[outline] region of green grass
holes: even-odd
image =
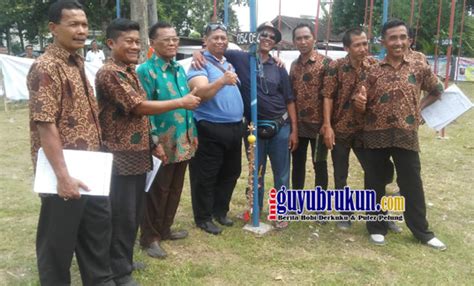
[[[337,231],[333,222],[327,225],[305,222],[291,223],[288,230],[272,232],[263,237],[257,237],[242,230],[243,222],[238,221],[235,227],[227,228],[221,236],[211,236],[193,227],[188,178],[176,219],[175,227],[189,230],[190,238],[180,241],[164,242],[163,246],[169,253],[167,260],[153,260],[136,247],[136,260],[143,261],[148,265],[147,269],[133,274],[144,285],[276,285],[296,284],[301,285],[340,284],[389,285],[471,285],[473,280],[474,242],[474,194],[472,187],[474,172],[474,114],[472,110],[447,128],[448,141],[436,139],[435,132],[424,125],[420,130],[422,172],[428,209],[428,217],[431,227],[448,246],[447,252],[437,252],[417,242],[405,226],[402,234],[388,234],[386,247],[379,247],[369,244],[364,224],[359,222],[348,232]],[[9,112],[0,111],[0,133],[2,138],[0,148],[0,285],[39,285],[35,255],[35,238],[40,199],[31,191],[33,178],[29,148],[28,111],[25,103],[9,104]],[[248,167],[244,166],[233,197],[230,216],[235,218],[246,206],[244,194]],[[349,185],[356,187],[361,186],[361,170],[352,155]],[[465,83],[459,85],[469,97],[474,101],[474,84]],[[81,285],[78,270],[75,264],[72,269],[73,285]],[[307,188],[314,175],[308,164],[307,175]],[[267,185],[272,180],[270,173],[266,179]]]

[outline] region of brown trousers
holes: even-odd
[[[184,162],[173,163],[161,166],[148,193],[146,193],[145,200],[145,207],[141,225],[141,232],[140,243],[142,247],[147,247],[153,242],[169,239],[174,218],[179,204],[183,186],[186,169],[189,161],[182,161]]]

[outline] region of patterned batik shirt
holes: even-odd
[[[175,163],[185,161],[193,157],[198,145],[197,134],[192,111],[181,108],[149,117],[152,124],[152,135],[158,137],[158,141],[163,147],[165,153],[168,159],[168,163]],[[147,94],[149,100],[173,100],[181,98],[188,94],[189,90],[184,69],[180,64],[173,60],[167,62],[161,58],[154,55],[139,67],[137,71],[139,78]]]
[[[56,124],[63,149],[70,149],[96,151],[100,149],[101,142],[97,103],[91,86],[86,78],[83,58],[77,54],[73,54],[52,43],[46,50],[46,52],[33,63],[27,76],[27,84],[29,93],[31,152],[34,167],[36,165],[37,153],[41,143],[36,123],[41,122],[52,123]]]
[[[338,144],[342,144],[347,147],[362,147],[362,143],[361,132],[363,128],[363,114],[354,110],[352,99],[360,87],[362,82],[366,79],[367,71],[371,65],[377,64],[377,60],[371,57],[368,57],[362,61],[361,66],[357,69],[352,66],[349,55],[345,57],[331,62],[324,78],[324,84],[322,93],[324,97],[328,98],[333,100],[333,105],[331,119],[331,125],[334,131]]]
[[[432,96],[439,97],[443,91],[443,87],[428,65],[424,64],[420,61],[413,60],[409,57],[404,57],[402,63],[396,68],[389,64],[385,59],[379,63],[371,67],[368,73],[366,84],[367,92],[367,104],[365,113],[364,136],[364,146],[371,149],[380,148],[396,147],[414,151],[419,151],[418,133],[418,126],[421,121],[420,108],[420,97],[421,89],[429,93],[425,96]]]
[[[152,166],[151,155],[151,148],[150,125],[147,116],[133,113],[133,109],[142,102],[146,100],[146,94],[141,85],[136,74],[134,65],[127,65],[111,59],[98,70],[95,83],[100,111],[99,116],[104,144],[104,150],[114,153],[113,173],[119,175],[137,175],[142,174],[150,170]]]
[[[323,121],[323,98],[322,94],[323,80],[324,75],[327,71],[330,62],[330,58],[324,56],[315,51],[313,51],[309,59],[303,63],[300,56],[292,63],[290,71],[290,77],[292,84],[293,94],[295,98],[298,127],[298,137],[315,138],[318,133]]]

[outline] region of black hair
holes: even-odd
[[[395,19],[388,21],[383,25],[381,33],[382,39],[385,37],[387,30],[392,28],[400,26],[404,26],[406,28],[407,32],[408,33],[409,33],[409,29],[407,25],[404,21],[398,19]]]
[[[171,28],[175,28],[169,23],[160,21],[156,23],[149,28],[149,32],[148,33],[149,39],[153,39],[157,36],[156,35],[158,29]]]
[[[122,32],[133,31],[133,30],[140,31],[140,27],[138,23],[134,21],[128,19],[122,18],[118,18],[116,19],[115,19],[110,23],[106,29],[106,39],[110,39],[115,40],[119,37]]]
[[[342,38],[343,46],[346,47],[350,47],[350,46],[352,43],[352,36],[360,36],[360,35],[365,32],[362,29],[358,28],[352,28],[346,31],[345,32]]]
[[[303,28],[305,27],[309,29],[314,38],[315,38],[314,31],[312,26],[306,23],[300,23],[293,29],[292,34],[292,38],[294,41],[295,37],[295,31],[298,29]]]
[[[48,12],[48,21],[54,23],[59,24],[61,20],[62,16],[62,10],[80,10],[84,11],[84,7],[77,1],[73,0],[59,0],[51,5]]]

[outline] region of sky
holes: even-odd
[[[286,16],[299,17],[302,15],[315,17],[317,9],[318,0],[281,0],[281,15]],[[257,4],[257,26],[264,22],[272,20],[279,15],[279,0],[256,0]],[[232,7],[237,14],[241,30],[242,31],[249,31],[250,17],[249,7]]]

